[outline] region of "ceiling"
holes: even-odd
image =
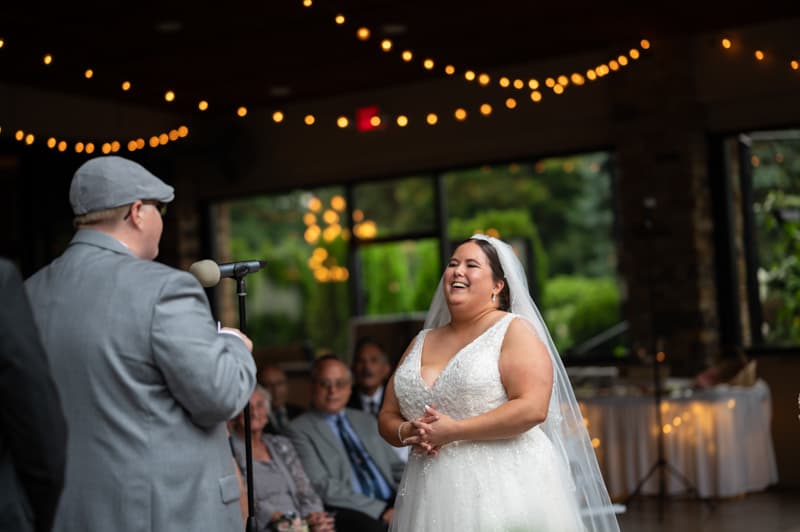
[[[301,0],[228,1],[203,10],[195,0],[132,3],[62,2],[47,9],[41,3],[3,2],[0,11],[0,82],[43,88],[92,97],[136,103],[163,109],[169,104],[178,111],[193,109],[201,98],[210,102],[211,110],[227,112],[240,105],[275,107],[294,101],[314,99],[391,86],[444,76],[441,67],[450,62],[461,72],[465,68],[486,69],[579,52],[606,50],[612,53],[636,44],[643,37],[655,39],[746,25],[799,14],[799,2],[728,3],[724,6],[696,7],[701,2],[676,1],[663,8],[620,0],[567,2],[415,0],[315,0],[311,7],[304,7]],[[368,26],[373,33],[365,43],[355,38],[357,27]],[[385,36],[396,42],[394,51],[383,53],[378,44]],[[409,64],[398,57],[401,49],[411,49],[417,57]],[[438,66],[431,72],[420,65],[423,57],[433,57]],[[164,102],[165,91],[172,88],[178,96],[172,105]],[[347,17],[343,26],[333,22],[337,12]],[[125,93],[120,87],[123,80],[132,81],[132,89]],[[53,54],[53,64],[45,66],[42,60],[45,53]],[[95,71],[90,81],[83,74],[88,67]]]

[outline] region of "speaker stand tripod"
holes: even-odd
[[[661,383],[661,365],[665,359],[665,353],[660,349],[653,359],[654,400],[657,428],[657,459],[637,485],[633,492],[627,498],[624,503],[626,507],[638,496],[642,493],[643,487],[652,476],[657,473],[659,487],[657,496],[658,504],[658,518],[659,522],[663,521],[665,503],[668,497],[667,484],[667,475],[670,474],[680,480],[686,490],[686,494],[706,504],[710,510],[714,509],[713,502],[709,499],[700,497],[697,489],[680,471],[667,461],[665,454],[665,436],[662,412],[662,399],[663,393]]]

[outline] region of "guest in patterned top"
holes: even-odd
[[[314,490],[306,474],[290,440],[282,436],[264,433],[263,430],[267,423],[270,409],[270,399],[269,392],[261,386],[256,386],[250,400],[251,429],[254,499],[256,503],[255,514],[259,532],[274,530],[276,523],[284,519],[294,516],[303,518],[312,532],[331,532],[335,530],[333,517],[324,511],[323,503]],[[232,444],[236,460],[244,475],[246,471],[244,418],[241,412],[233,422]]]

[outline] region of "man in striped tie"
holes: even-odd
[[[376,417],[363,411],[345,408],[352,391],[352,378],[349,368],[334,356],[324,356],[314,362],[311,373],[311,409],[291,422],[288,433],[297,451],[307,475],[329,511],[337,513],[337,529],[382,532],[392,522],[394,497],[404,466],[391,447],[379,436]],[[340,513],[346,513],[355,520],[346,529],[342,526]]]

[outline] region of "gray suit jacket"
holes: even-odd
[[[255,384],[255,361],[239,337],[218,334],[205,294],[198,281],[189,274],[155,262],[137,259],[121,242],[99,231],[79,230],[63,255],[25,282],[70,428],[65,486],[56,516],[55,531],[67,532],[147,531],[240,532],[243,528],[239,504],[239,489],[224,422],[241,410],[248,401]]]
[[[346,451],[339,437],[333,431],[319,412],[311,410],[293,420],[290,424],[288,433],[299,455],[304,468],[316,491],[327,505],[354,509],[378,519],[386,506],[386,502],[363,495],[353,490],[351,467]],[[365,448],[392,488],[396,490],[405,466],[389,444],[384,441],[379,434],[375,417],[362,411],[346,408],[346,415]]]

